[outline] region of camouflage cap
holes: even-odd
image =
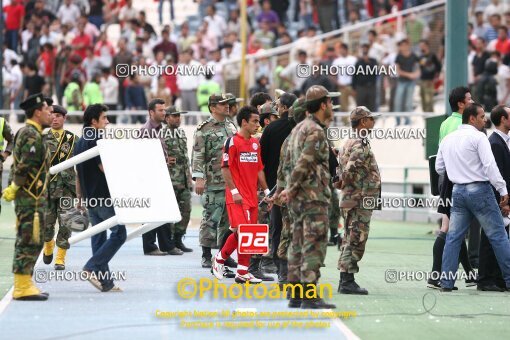
[[[295,100],[293,104],[289,110],[289,117],[292,117],[295,122],[298,123],[304,119],[306,115],[305,98],[299,98]]]
[[[174,106],[172,105],[165,108],[165,115],[172,115],[185,114],[188,112],[186,111],[180,111]]]
[[[241,102],[245,100],[242,98],[238,98],[234,95],[231,93],[227,93],[224,95],[228,98],[229,102],[228,100],[229,105],[233,105]]]
[[[208,105],[212,105],[220,103],[224,103],[229,101],[229,99],[226,94],[213,94],[209,97],[208,104]]]
[[[261,105],[259,109],[259,113],[262,114],[271,114],[276,116],[279,117],[279,113],[277,112],[272,104],[273,103],[266,103],[262,105]]]
[[[355,121],[368,117],[377,117],[381,115],[380,113],[372,113],[367,107],[363,106],[358,106],[352,111],[350,115],[350,119],[351,121]]]
[[[324,86],[318,85],[312,85],[306,92],[306,101],[309,102],[316,100],[318,100],[325,97],[336,97],[340,96],[340,92],[328,92],[328,91]]]

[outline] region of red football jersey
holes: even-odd
[[[251,207],[258,207],[258,201],[257,193],[258,185],[258,172],[263,169],[260,150],[260,144],[256,138],[245,139],[237,133],[225,141],[223,149],[223,156],[222,167],[229,167],[233,181],[243,199],[243,205]],[[234,203],[230,189],[226,186],[226,204],[232,204]]]

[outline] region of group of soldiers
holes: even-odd
[[[332,228],[330,242],[337,238],[340,211],[345,220],[343,241],[339,241],[341,252],[338,267],[341,273],[339,292],[350,294],[368,294],[354,282],[354,275],[359,269],[357,264],[363,255],[368,235],[372,207],[363,207],[362,200],[368,196],[377,199],[380,195],[380,175],[367,138],[348,140],[340,153],[326,138],[326,129],[333,120],[333,99],[339,93],[330,93],[322,86],[312,86],[303,98],[295,99],[291,105],[274,107],[278,101],[265,94],[255,94],[249,102],[260,112],[261,127],[265,127],[279,119],[287,119],[292,122],[292,129],[279,151],[277,185],[272,191],[275,204],[281,209],[282,230],[271,230],[271,237],[280,239],[279,243],[274,243],[269,255],[253,257],[249,272],[267,281],[274,279],[265,275],[260,264],[265,258],[271,264],[276,264],[279,284],[290,283],[301,285],[305,292],[317,285],[328,245],[328,229]],[[65,270],[65,257],[71,230],[61,218],[65,212],[58,202],[61,197],[76,197],[76,176],[73,168],[50,176],[48,168],[69,158],[73,153],[74,144],[78,137],[63,127],[68,112],[40,94],[29,96],[20,106],[26,113],[26,125],[18,131],[12,143],[8,144],[2,158],[8,156],[11,149],[14,158],[8,186],[1,196],[8,201],[15,201],[17,233],[13,266],[15,281],[13,297],[20,300],[45,300],[49,296],[33,285],[32,276],[35,263],[42,249],[44,263],[52,263],[55,244],[55,222],[59,219],[59,231],[56,238],[57,254],[55,262],[55,270]],[[172,232],[176,247],[182,251],[192,251],[181,243],[190,219],[192,181],[204,207],[199,233],[199,242],[202,249],[202,267],[211,268],[212,249],[221,249],[230,233],[225,202],[225,182],[221,173],[222,148],[226,139],[238,131],[234,121],[241,99],[229,94],[214,94],[209,97],[208,106],[211,116],[198,125],[194,133],[191,163],[187,153],[187,142],[180,118],[182,112],[171,106],[165,109],[166,129],[172,129],[164,143],[168,167],[183,221],[173,225]],[[374,128],[374,115],[366,107],[358,107],[350,114],[352,128],[357,130]],[[334,308],[318,297],[306,298],[302,295],[290,297],[289,307]],[[260,205],[259,223],[273,225],[266,205]],[[6,141],[12,133],[5,122],[1,121]],[[237,263],[230,257],[225,263],[226,267],[236,268]],[[231,270],[224,270],[225,277],[235,277]],[[336,189],[342,190],[343,196],[339,203]],[[265,133],[262,128],[259,137]],[[280,116],[284,110],[288,114]]]

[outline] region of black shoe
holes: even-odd
[[[274,278],[270,276],[265,275],[260,269],[260,265],[261,259],[260,257],[251,257],[248,271],[255,277],[264,281],[274,281]]]
[[[292,298],[292,296],[289,300],[288,308],[301,308],[302,302],[303,300],[300,298]]]
[[[338,288],[338,292],[342,294],[366,295],[368,295],[368,291],[365,289],[360,287],[354,280],[354,274],[350,273],[344,273],[340,272],[341,276],[340,283]]]
[[[338,244],[339,236],[339,234],[337,233],[335,234],[331,234],[330,238],[328,242],[327,246],[334,246]]]
[[[441,288],[441,292],[452,292],[453,288]]]
[[[482,291],[502,292],[506,291],[505,290],[504,288],[499,287],[494,284],[490,284],[482,285],[478,284],[477,286],[477,290]]]
[[[23,301],[44,301],[48,300],[50,294],[42,292],[40,294],[25,296],[17,298],[13,298],[14,300]]]
[[[427,284],[427,288],[436,289],[440,290],[441,289],[440,282],[439,280],[428,279]]]
[[[465,281],[466,288],[467,287],[471,287],[477,285],[478,279],[478,275],[475,273],[470,273],[469,272],[468,277]]]
[[[224,268],[223,275],[226,278],[235,278],[236,274],[229,268],[225,266]]]
[[[229,257],[225,260],[224,265],[231,268],[237,268],[238,263],[230,257]]]
[[[212,262],[211,258],[206,258],[202,257],[201,262],[202,268],[211,268],[212,266]]]
[[[321,298],[315,298],[313,299],[303,299],[302,303],[301,304],[301,309],[335,309],[336,305],[327,303]]]
[[[188,248],[183,244],[182,240],[184,236],[185,235],[180,234],[176,234],[175,236],[174,234],[175,242],[175,247],[179,249],[183,252],[193,252],[193,250],[189,248]]]
[[[260,264],[260,270],[265,273],[272,274],[274,274],[278,271],[276,266],[272,258],[270,258],[262,257]]]
[[[286,283],[288,274],[288,262],[285,260],[279,259],[279,263],[278,280],[279,283]]]
[[[255,270],[257,271],[250,272],[251,274],[257,278],[262,280],[263,281],[274,281],[274,278],[270,276],[266,275],[261,271],[259,270]]]
[[[65,265],[61,264],[55,264],[54,267],[55,270],[65,270]]]
[[[53,259],[53,253],[49,255],[45,255],[43,252],[43,260],[44,264],[48,264],[47,265],[51,264],[51,263]]]

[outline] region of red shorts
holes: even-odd
[[[230,224],[230,228],[233,232],[241,224],[258,224],[258,207],[250,207],[238,204],[227,204],[227,210]]]

